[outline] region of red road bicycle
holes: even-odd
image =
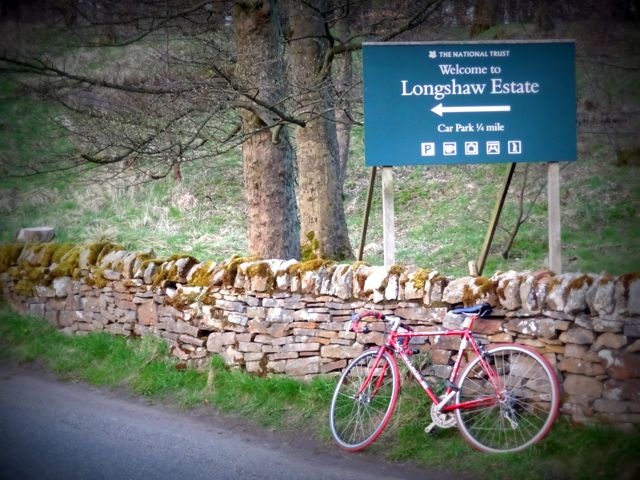
[[[560,398],[559,384],[553,368],[543,356],[531,348],[513,343],[485,347],[471,331],[474,322],[489,315],[492,309],[487,303],[472,307],[453,309],[453,313],[466,315],[461,328],[423,332],[415,331],[396,317],[386,317],[378,311],[368,310],[354,314],[347,326],[347,330],[365,334],[371,330],[363,319],[370,317],[385,323],[385,340],[383,345],[366,350],[357,357],[346,367],[339,380],[332,399],[330,411],[330,428],[334,439],[344,450],[353,451],[364,449],[375,441],[386,427],[393,413],[400,391],[401,383],[397,359],[401,360],[432,401],[430,410],[432,422],[425,430],[428,434],[434,427],[449,428],[455,426],[472,447],[485,452],[515,452],[528,447],[539,441],[548,433],[558,413]],[[438,395],[425,377],[413,364],[410,357],[417,352],[410,343],[413,337],[457,336],[461,339],[458,353],[442,394]]]

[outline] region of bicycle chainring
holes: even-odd
[[[438,427],[443,428],[450,428],[456,426],[456,419],[454,414],[450,413],[444,413],[436,410],[436,404],[432,404],[430,409],[431,419]]]

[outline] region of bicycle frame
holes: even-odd
[[[399,331],[399,318],[391,328],[391,332],[387,335],[385,344],[380,347],[373,367],[370,371],[368,377],[363,383],[358,392],[359,396],[369,384],[372,376],[378,366],[385,351],[389,351],[392,355],[400,358],[431,400],[436,405],[436,409],[444,413],[448,413],[458,409],[469,409],[493,405],[500,399],[492,396],[460,403],[448,404],[458,391],[455,385],[463,359],[470,347],[471,351],[480,358],[480,362],[497,392],[502,392],[503,388],[497,375],[484,358],[482,348],[476,341],[471,331],[472,325],[477,316],[473,315],[466,318],[461,329],[441,330],[427,332]],[[411,338],[418,337],[436,337],[445,336],[459,337],[461,340],[457,355],[443,395],[439,397],[433,390],[422,374],[418,371],[409,358],[411,354],[408,346]],[[374,388],[374,395],[381,386],[377,384]],[[383,376],[378,376],[378,383],[380,383]],[[404,341],[399,341],[400,337]]]

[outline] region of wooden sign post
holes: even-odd
[[[547,188],[548,198],[548,241],[549,257],[548,266],[550,270],[557,274],[562,273],[561,246],[561,230],[560,207],[560,183],[559,162],[552,162],[548,164],[548,184]]]
[[[395,226],[394,201],[393,196],[394,186],[393,167],[383,167],[381,171],[383,218],[383,234],[384,266],[389,267],[395,263]]]

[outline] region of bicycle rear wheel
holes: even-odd
[[[500,391],[496,391],[481,363],[480,358],[476,358],[469,363],[463,372],[458,383],[457,404],[469,402],[468,407],[456,409],[457,426],[464,438],[476,449],[487,452],[515,452],[528,447],[541,440],[549,431],[557,415],[560,401],[559,385],[553,369],[544,357],[531,349],[520,345],[508,344],[487,349],[484,357],[490,368],[494,369],[501,387]]]
[[[330,428],[334,439],[344,450],[355,451],[365,448],[375,441],[385,428],[393,412],[399,391],[400,385],[397,363],[391,354],[385,351],[378,360],[379,349],[375,348],[364,352],[354,359],[346,368],[338,382],[332,399],[330,411]]]

